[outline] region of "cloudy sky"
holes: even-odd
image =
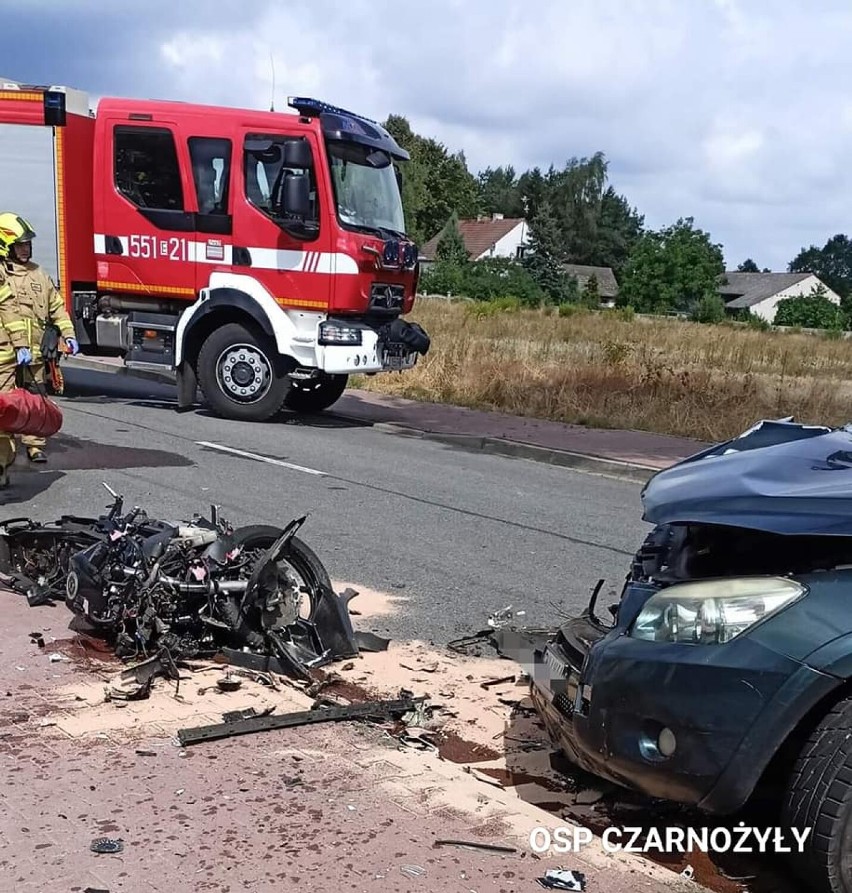
[[[269,108],[274,60],[276,106],[285,107],[287,94],[313,95],[381,120],[391,112],[407,116],[415,130],[465,152],[471,170],[510,163],[519,171],[603,151],[610,161],[610,181],[657,228],[689,215],[723,245],[729,268],[751,255],[760,265],[782,270],[801,247],[825,242],[835,232],[852,232],[852,5],[846,0],[489,0],[439,0],[389,3],[384,0],[251,0],[156,0],[112,4],[99,0],[0,0],[5,34],[0,76],[26,82],[67,84],[94,94],[177,99]]]

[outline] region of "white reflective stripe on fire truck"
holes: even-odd
[[[358,274],[358,263],[347,254],[323,252],[283,250],[248,247],[253,266],[260,269],[283,270],[298,272],[332,274]]]
[[[94,250],[95,254],[106,254],[106,236],[102,234],[94,234]],[[122,247],[122,253],[126,255],[129,250],[129,242],[128,237],[119,236],[118,238]]]
[[[215,238],[200,241],[190,240],[183,237],[146,235],[116,236],[122,247],[122,255],[106,254],[106,234],[94,234],[94,254],[112,257],[121,256],[149,260],[164,260],[233,265],[233,246]],[[251,258],[251,267],[258,269],[324,274],[351,275],[357,274],[359,270],[356,260],[345,253],[287,250],[246,246]]]

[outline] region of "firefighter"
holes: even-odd
[[[0,393],[12,391],[15,387],[17,364],[15,349],[12,345],[10,335],[4,326],[0,325]],[[15,443],[13,435],[0,431],[0,489],[9,486],[8,468],[15,460]],[[0,261],[0,321],[5,319],[13,300],[13,294],[8,284],[5,269],[5,264]],[[0,239],[0,258],[4,257],[5,247]]]
[[[55,326],[64,340],[68,351],[73,355],[79,351],[72,322],[66,310],[63,299],[49,276],[32,259],[32,240],[36,235],[31,225],[16,213],[7,212],[0,215],[0,256],[4,261],[5,280],[10,290],[10,296],[0,304],[0,321],[6,331],[13,350],[16,367],[28,367],[28,371],[12,369],[11,382],[7,385],[5,371],[0,372],[0,392],[13,388],[15,384],[26,385],[32,380],[45,385],[45,359],[42,353],[42,340],[48,325]],[[45,438],[26,435],[20,438],[31,462],[46,462]],[[0,370],[5,370],[3,363],[4,352],[0,352]],[[0,464],[5,456],[0,451]]]

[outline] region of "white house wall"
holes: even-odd
[[[496,242],[494,246],[493,251],[489,248],[479,256],[476,260],[486,259],[492,257],[502,257],[515,258],[517,254],[517,249],[526,243],[527,235],[527,223],[524,221],[514,226],[516,227]]]
[[[811,276],[794,285],[751,307],[751,312],[770,323],[774,322],[778,304],[784,299],[803,296],[808,294],[821,283],[817,276]],[[826,292],[826,296],[833,304],[840,305],[840,297],[823,283]]]

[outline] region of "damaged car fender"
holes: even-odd
[[[696,805],[705,812],[720,815],[730,815],[742,808],[753,795],[772,762],[788,741],[792,740],[804,721],[825,702],[830,703],[836,699],[843,687],[842,682],[832,675],[820,672],[808,666],[800,665],[777,692],[775,696],[754,719],[714,785]]]

